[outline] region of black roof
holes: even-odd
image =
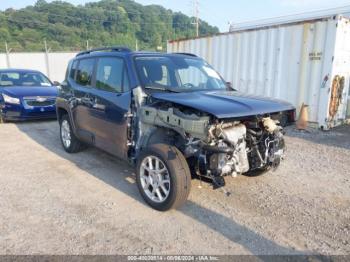
[[[188,53],[168,53],[149,51],[133,51],[126,47],[113,46],[115,47],[107,47],[99,48],[83,51],[77,54],[76,58],[87,56],[100,55],[107,55],[116,54],[124,56],[132,56],[153,55],[170,56],[177,55],[186,56],[197,57],[196,55]]]

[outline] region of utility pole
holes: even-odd
[[[9,68],[11,67],[10,62],[10,55],[11,49],[8,48],[8,45],[6,41],[5,43],[6,57],[7,67]]]
[[[49,56],[50,48],[48,48],[46,39],[44,39],[45,55],[46,68],[47,72],[47,75],[50,79],[50,73],[49,60]]]
[[[51,48],[48,48],[46,39],[44,39],[44,42],[45,52],[48,53],[51,51]]]
[[[86,50],[89,50],[89,42],[88,33],[87,29],[85,29],[86,43]]]
[[[139,51],[138,48],[138,40],[136,38],[135,43],[135,51]]]
[[[194,24],[196,28],[196,35],[198,38],[199,34],[199,0],[193,0],[193,5],[194,13],[195,21],[191,24]]]

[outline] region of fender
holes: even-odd
[[[75,136],[78,136],[77,131],[77,129],[74,122],[72,113],[68,103],[66,99],[59,97],[57,97],[56,102],[56,109],[57,119],[59,122],[61,117],[60,113],[60,109],[62,109],[68,113],[69,119],[71,124],[72,130]]]

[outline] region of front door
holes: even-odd
[[[127,114],[130,108],[131,96],[129,88],[129,80],[123,58],[113,57],[99,57],[96,62],[95,79],[90,95],[92,103],[89,114],[94,125],[95,145],[100,148],[122,158],[127,158],[127,133],[128,121]]]

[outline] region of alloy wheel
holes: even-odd
[[[170,188],[171,184],[169,172],[166,166],[161,159],[155,156],[146,156],[143,160],[140,166],[140,180],[142,188],[144,192],[151,200],[155,202],[160,203],[164,202],[168,197],[170,192]]]
[[[69,124],[67,120],[63,120],[61,124],[61,135],[62,141],[65,147],[65,148],[69,148],[71,144],[71,133]]]

